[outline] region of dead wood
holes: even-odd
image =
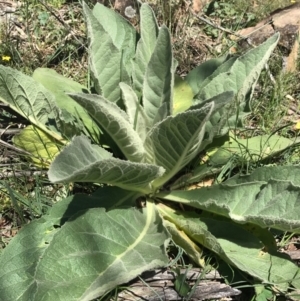
[[[294,71],[296,67],[296,62],[299,50],[299,40],[300,18],[300,3],[296,3],[285,8],[276,10],[263,20],[259,22],[256,26],[243,29],[237,32],[238,35],[243,36],[249,39],[242,41],[241,46],[245,48],[249,47],[249,41],[254,45],[259,45],[276,32],[280,33],[279,45],[286,49],[287,55],[284,67],[285,71]],[[234,36],[231,38],[236,39]]]
[[[117,300],[124,301],[162,301],[160,300],[169,301],[182,300],[174,288],[174,282],[176,278],[175,273],[167,269],[168,270],[162,270],[148,271],[141,276],[142,281],[139,278],[128,284],[127,288],[119,293]],[[225,298],[238,295],[242,292],[237,289],[233,288],[225,284],[220,282],[220,275],[214,270],[203,276],[203,277],[196,286],[194,292],[189,300],[194,301],[198,300],[217,299]],[[201,270],[198,268],[194,268],[187,271],[181,269],[181,273],[187,276],[186,281],[192,289],[199,277],[201,277]]]

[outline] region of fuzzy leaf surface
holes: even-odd
[[[148,193],[152,190],[150,182],[164,173],[164,168],[154,165],[131,162],[113,158],[111,153],[96,145],[91,144],[87,137],[83,136],[79,136],[74,138],[70,144],[64,148],[62,152],[55,158],[50,167],[48,174],[50,181],[57,183],[60,182],[84,182],[105,183],[117,186],[127,190],[140,191]]]
[[[228,73],[235,62],[238,58],[239,57],[235,56],[229,58],[218,67],[212,74],[207,77],[200,83],[198,83],[198,89],[199,91],[196,97],[195,98],[195,103],[198,103],[203,101],[203,99],[198,99],[198,96],[205,87],[216,77],[222,74],[224,78],[225,77],[227,76],[227,71]]]
[[[138,98],[136,94],[132,88],[128,85],[124,83],[120,83],[120,87],[122,92],[122,97],[129,119],[129,120],[132,125],[134,130],[138,133],[141,140],[144,141],[149,127],[149,121],[145,113],[143,108],[139,103]]]
[[[83,3],[83,8],[86,19],[89,44],[89,64],[97,93],[113,102],[117,102],[120,98],[121,92],[118,83],[123,81],[122,74],[120,66],[122,65],[122,52],[114,44],[112,39],[85,3]]]
[[[245,223],[249,222],[258,225],[263,228],[269,227],[281,230],[300,233],[300,223],[298,213],[300,209],[300,186],[297,185],[299,180],[293,181],[300,178],[299,167],[295,167],[289,166],[289,175],[287,169],[283,169],[283,175],[278,168],[277,174],[271,172],[275,170],[267,167],[257,169],[253,176],[236,179],[237,183],[230,181],[209,187],[187,191],[181,191],[163,192],[159,194],[160,197],[172,201],[188,204],[193,207],[201,209],[230,218],[239,223]],[[286,178],[282,179],[285,174]]]
[[[69,94],[73,99],[89,112],[90,115],[101,125],[114,141],[128,160],[135,162],[140,162],[144,159],[145,153],[142,141],[137,132],[133,128],[131,124],[128,115],[115,104],[98,95],[86,94]]]
[[[155,118],[160,107],[165,103],[167,104],[169,116],[171,114],[172,106],[172,87],[173,81],[172,77],[173,63],[172,48],[171,43],[170,34],[166,26],[162,26],[159,31],[155,47],[146,70],[144,82],[143,87],[143,105],[145,112],[149,119],[152,125]]]
[[[129,281],[146,270],[165,266],[168,262],[165,250],[169,237],[155,208],[149,205],[142,212],[133,208],[111,210],[107,212],[102,208],[84,209],[84,204],[89,205],[89,197],[81,195],[82,210],[70,216],[63,225],[59,222],[65,214],[58,202],[60,209],[47,216],[26,225],[3,252],[0,261],[1,265],[0,278],[0,295],[5,301],[41,300],[50,301],[54,300],[83,301],[92,300],[104,294],[116,286]]]
[[[99,188],[94,192],[91,195],[92,198],[97,200],[101,206],[107,210],[109,210],[122,207],[135,207],[137,204],[137,199],[145,194],[139,192],[126,190],[123,189],[115,186],[104,186]]]
[[[239,92],[240,99],[244,100],[244,99],[251,88],[256,82],[259,76],[262,69],[269,58],[272,52],[276,46],[279,39],[279,34],[275,34],[265,42],[255,48],[250,50],[240,57],[236,59],[231,67],[227,73],[226,71],[226,76],[222,73],[214,77],[201,91],[197,98],[202,101],[208,98],[210,98],[225,91]]]
[[[200,104],[192,106],[189,110],[195,109],[199,106],[201,108],[208,104],[213,102],[214,106],[213,111],[206,124],[205,129],[205,133],[203,141],[200,150],[204,150],[212,141],[215,137],[220,136],[226,135],[229,129],[227,125],[228,117],[232,114],[233,110],[234,93],[231,91],[226,91],[211,98]]]
[[[56,129],[54,129],[56,125],[53,121],[59,113],[58,109],[55,103],[54,95],[49,92],[45,87],[30,77],[20,72],[4,66],[0,65],[0,99],[3,103],[7,104],[16,112],[38,127],[42,130],[58,140],[62,140],[62,134]]]
[[[135,57],[133,61],[133,68],[132,72],[133,82],[134,89],[140,94],[142,93],[143,85],[146,71],[149,61],[154,50],[159,29],[157,23],[156,18],[152,9],[148,4],[142,3],[140,10],[140,32],[141,36],[138,42],[136,49],[136,53]]]
[[[201,109],[181,113],[174,116],[169,116],[160,123],[156,124],[148,133],[145,142],[145,148],[147,152],[147,162],[153,164],[164,167],[166,172],[162,178],[158,179],[154,182],[154,186],[159,187],[165,183],[196,156],[201,145],[205,129],[205,125],[213,109],[214,103],[211,103]]]
[[[69,96],[68,97],[67,93],[84,93],[88,92],[86,87],[76,82],[57,73],[55,70],[47,68],[37,68],[34,72],[32,76],[35,80],[39,82],[55,96],[55,103],[60,109],[65,110],[70,114],[73,122],[78,123],[78,127],[81,128],[85,135],[90,136],[97,141],[99,141],[100,131],[99,127],[97,125],[85,110]],[[75,135],[75,132],[71,137]]]
[[[131,61],[135,54],[136,41],[136,37],[137,33],[133,26],[124,18],[113,10],[97,2],[93,9],[93,14],[98,21],[102,26],[104,30],[108,33],[113,43],[122,54],[121,69],[122,77],[123,81],[129,82],[129,78],[131,71]]]

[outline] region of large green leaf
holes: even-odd
[[[270,227],[285,231],[297,232],[300,233],[300,223],[298,213],[300,209],[300,186],[296,186],[292,181],[300,176],[299,167],[290,167],[290,176],[285,173],[286,178],[283,180],[281,174],[270,174],[270,169],[268,172],[268,167],[257,170],[255,175],[251,178],[251,182],[247,176],[237,184],[221,184],[188,191],[182,191],[162,192],[158,196],[168,200],[187,204],[193,207],[201,209],[230,218],[239,223],[245,223],[249,222],[260,226],[263,228]],[[258,179],[264,178],[268,173],[269,178],[262,180]],[[277,169],[278,173],[280,173],[280,169]]]
[[[239,98],[243,103],[246,96],[251,90],[253,86],[256,82],[261,71],[276,46],[279,39],[279,34],[277,33],[266,41],[257,47],[247,52],[236,60],[226,74],[222,73],[216,76],[202,89],[197,98],[202,101],[208,98],[210,98],[225,91],[233,91],[239,94]]]
[[[43,86],[30,77],[25,75],[20,72],[4,66],[0,65],[0,99],[3,103],[7,104],[15,111],[27,119],[32,124],[36,126],[56,139],[60,141],[62,140],[62,134],[54,127],[53,120],[58,116],[59,112],[55,102],[54,94],[52,94]]]
[[[124,54],[127,59],[131,59],[133,57],[136,44],[136,37],[137,33],[133,26],[124,18],[113,10],[99,3],[96,3],[92,10],[93,14],[98,21],[111,38],[115,46],[120,50],[124,50]]]
[[[86,19],[89,42],[89,64],[97,93],[102,95],[110,101],[117,102],[120,98],[121,94],[119,84],[119,82],[124,81],[122,77],[122,70],[121,66],[123,65],[122,56],[122,51],[116,47],[112,39],[85,3],[83,3],[83,8]]]
[[[33,222],[23,228],[2,253],[0,259],[1,268],[0,273],[0,296],[4,301],[29,300],[35,301],[72,300],[92,300],[104,294],[118,285],[125,283],[147,270],[165,266],[168,262],[165,250],[169,235],[163,226],[162,222],[153,205],[149,204],[143,211],[132,208],[111,210],[107,212],[102,208],[96,208],[96,200],[91,201],[88,196],[80,195],[77,199],[76,209],[82,209],[74,215],[70,199],[58,203],[58,211],[54,206],[49,215]],[[59,221],[67,216],[67,221],[63,224]]]
[[[166,206],[159,204],[158,209],[160,213],[163,217],[176,225],[180,230],[185,232],[190,238],[216,253],[221,258],[226,262],[234,266],[256,278],[266,283],[270,283],[276,286],[282,290],[287,290],[291,283],[298,288],[300,285],[300,281],[296,278],[299,268],[290,260],[288,256],[275,251],[271,254],[263,250],[264,246],[260,241],[260,239],[248,231],[229,220],[218,220],[214,218],[204,217],[194,212],[181,212],[173,210]]]
[[[148,133],[145,142],[145,148],[147,152],[147,162],[153,164],[164,167],[166,171],[165,175],[161,178],[156,180],[153,184],[155,187],[159,187],[165,183],[194,158],[197,154],[201,145],[205,129],[205,125],[213,109],[214,103],[211,103],[201,109],[184,112],[167,118],[160,123],[156,124]]]
[[[168,114],[169,116],[172,112],[172,96],[173,76],[172,78],[173,62],[172,49],[170,35],[167,26],[162,26],[159,31],[155,47],[146,70],[143,88],[143,104],[145,112],[152,124],[157,115],[160,108],[165,102],[167,104]]]
[[[72,98],[88,111],[93,118],[102,126],[118,146],[126,158],[137,163],[143,161],[145,154],[143,143],[137,132],[133,128],[130,122],[129,116],[114,103],[111,102],[99,95],[85,94],[69,94]]]
[[[86,136],[91,136],[95,141],[99,142],[100,130],[98,126],[84,109],[70,97],[66,93],[80,93],[88,92],[86,87],[76,82],[57,73],[55,70],[47,68],[39,68],[34,71],[32,76],[35,80],[39,82],[55,96],[55,101],[57,106],[61,109],[65,110],[73,116],[73,122],[78,122]]]
[[[2,300],[11,301],[15,301],[32,300],[35,292],[37,284],[34,283],[33,277],[38,261],[38,256],[42,256],[46,249],[47,245],[54,235],[59,230],[54,228],[52,220],[42,218],[35,221],[24,227],[5,249],[1,254],[0,261],[1,266],[0,275],[0,293]],[[26,244],[21,242],[26,240]],[[35,260],[32,259],[34,255]]]
[[[57,156],[51,165],[48,174],[50,181],[57,183],[60,182],[88,182],[105,183],[117,186],[125,189],[147,193],[152,192],[151,181],[160,176],[164,173],[164,168],[154,165],[131,162],[113,158],[111,153],[96,145],[91,144],[87,137],[83,136],[79,136],[74,138],[70,144]]]
[[[133,26],[124,18],[113,10],[97,2],[93,9],[93,14],[106,32],[108,33],[113,42],[113,43],[122,54],[121,68],[122,80],[127,82],[131,81],[129,77],[131,72],[131,61],[135,54],[136,41],[136,37],[137,33]]]
[[[147,4],[143,3],[140,8],[140,32],[141,36],[138,42],[136,49],[136,54],[133,63],[132,76],[134,89],[140,94],[142,93],[142,89],[145,75],[148,63],[154,50],[159,29],[157,23],[154,13],[150,6]]]
[[[72,221],[66,223],[52,240],[39,265],[35,274],[35,280],[40,283],[35,296],[37,300],[52,300],[57,296],[66,300],[91,300],[104,294],[118,285],[129,281],[146,270],[164,266],[168,263],[168,259],[165,253],[165,245],[168,235],[164,229],[157,213],[151,208],[147,208],[143,213],[133,208],[125,210],[113,210],[106,212],[102,209],[95,209],[88,211],[80,216],[75,216]],[[75,273],[74,267],[79,267]],[[59,274],[54,272],[59,270]]]

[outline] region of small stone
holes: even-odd
[[[136,10],[131,6],[127,6],[125,9],[124,13],[126,17],[131,18],[131,19],[135,17],[136,15]]]

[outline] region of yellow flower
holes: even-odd
[[[10,61],[11,59],[11,57],[10,56],[2,55],[2,61]]]
[[[296,3],[296,0],[291,0],[291,3]]]

